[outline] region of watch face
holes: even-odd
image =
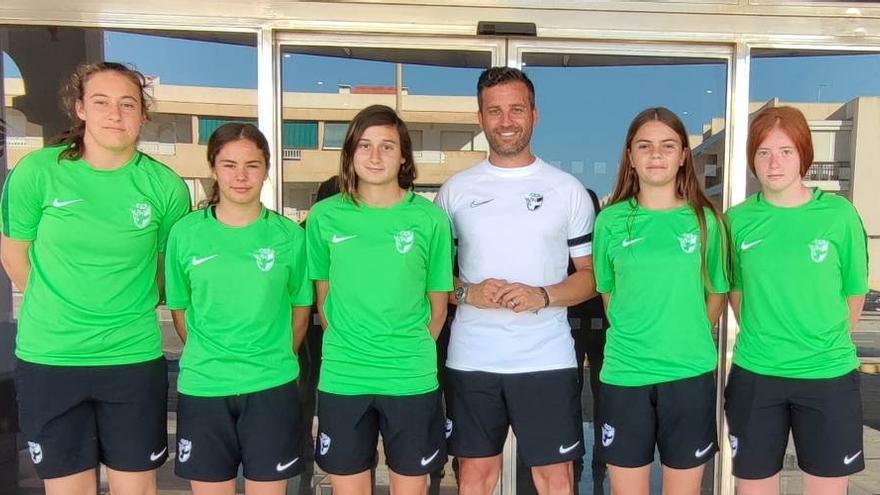
[[[456,288],[454,292],[455,298],[460,302],[463,298],[465,294],[465,287],[463,286],[459,286],[461,287]]]

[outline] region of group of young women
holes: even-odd
[[[221,126],[208,140],[208,163],[216,185],[206,205],[191,213],[188,188],[171,170],[136,149],[149,104],[143,75],[125,66],[107,62],[80,66],[65,89],[65,104],[75,125],[59,143],[26,156],[9,175],[3,187],[1,256],[4,268],[24,296],[19,322],[16,379],[21,425],[34,464],[50,495],[95,493],[95,466],[105,463],[113,495],[156,493],[156,469],[166,461],[167,374],[155,310],[163,292],[184,348],[180,364],[175,473],[190,480],[195,494],[232,494],[241,468],[249,495],[280,495],[303,466],[296,351],[304,336],[314,298],[325,330],[315,459],[341,494],[368,494],[380,432],[395,495],[424,493],[426,476],[445,464],[447,428],[437,378],[435,339],[442,328],[452,279],[452,245],[449,221],[441,210],[412,191],[416,170],[407,125],[389,107],[369,106],[352,120],[342,149],[339,194],[315,204],[304,229],[260,204],[260,190],[268,174],[269,144],[252,124]],[[595,224],[593,256],[597,286],[607,305],[610,321],[597,423],[614,493],[646,493],[655,444],[660,451],[666,493],[699,493],[703,467],[718,449],[715,406],[716,353],[711,331],[729,298],[741,325],[725,400],[739,494],[775,493],[789,431],[794,435],[806,493],[846,493],[846,476],[864,468],[856,352],[849,334],[858,319],[867,289],[866,237],[857,213],[847,200],[801,184],[813,158],[809,129],[800,112],[786,107],[762,110],[750,125],[748,161],[763,190],[722,216],[700,189],[683,124],[669,109],[651,108],[637,115],[627,132],[616,189]]]

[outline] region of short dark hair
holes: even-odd
[[[412,188],[417,175],[411,138],[406,124],[393,109],[384,105],[372,105],[363,109],[357,114],[349,125],[342,149],[340,158],[339,191],[357,203],[356,195],[358,183],[358,178],[354,169],[354,156],[357,145],[367,128],[375,126],[389,126],[395,128],[399,137],[402,157],[404,161],[398,172],[398,185],[402,188],[408,190]]]
[[[478,108],[481,112],[483,107],[482,98],[482,92],[486,89],[502,84],[517,82],[525,84],[529,92],[529,99],[531,108],[535,109],[535,94],[534,85],[524,72],[518,69],[510,67],[492,67],[483,71],[478,80],[477,89]]]

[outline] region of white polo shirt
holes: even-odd
[[[478,283],[490,277],[535,286],[554,285],[566,279],[569,257],[580,257],[592,254],[592,231],[595,214],[591,200],[583,185],[574,177],[536,158],[529,166],[511,169],[493,166],[486,160],[450,178],[441,188],[435,201],[449,215],[458,247],[459,276],[465,283]],[[509,309],[480,309],[470,305],[460,305],[453,322],[447,364],[451,369],[500,373],[522,373],[576,367],[575,354],[565,307],[549,307],[534,313],[515,313]]]

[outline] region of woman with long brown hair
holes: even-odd
[[[33,464],[49,495],[94,493],[97,463],[106,464],[111,492],[118,495],[156,493],[156,470],[167,457],[166,433],[167,371],[155,309],[160,299],[157,274],[161,273],[162,257],[171,226],[191,209],[187,186],[172,170],[136,149],[140,130],[148,115],[149,102],[144,75],[122,64],[106,62],[80,65],[63,91],[63,101],[74,126],[56,144],[26,155],[9,175],[3,189],[1,254],[4,268],[24,296],[18,327],[16,380],[21,428],[28,443]]]
[[[450,224],[445,214],[431,202],[411,191],[416,173],[411,141],[406,125],[391,108],[376,104],[360,111],[351,123],[344,142],[340,166],[340,193],[315,204],[307,220],[309,274],[316,282],[317,307],[325,330],[318,397],[319,430],[315,461],[330,476],[335,494],[362,495],[371,493],[370,468],[374,466],[378,436],[382,434],[392,493],[399,495],[424,494],[429,473],[439,470],[446,462],[445,424],[437,378],[436,339],[445,321],[448,293],[452,288],[452,246]]]
[[[659,107],[644,110],[636,116],[628,129],[614,193],[596,221],[594,258],[597,287],[605,302],[610,323],[605,351],[598,422],[602,429],[602,454],[609,468],[612,491],[616,494],[647,494],[655,446],[659,449],[663,470],[663,486],[666,493],[698,494],[704,466],[717,450],[715,411],[715,384],[716,352],[710,331],[721,313],[728,286],[726,264],[726,230],[719,213],[700,188],[684,125],[672,111]]]

